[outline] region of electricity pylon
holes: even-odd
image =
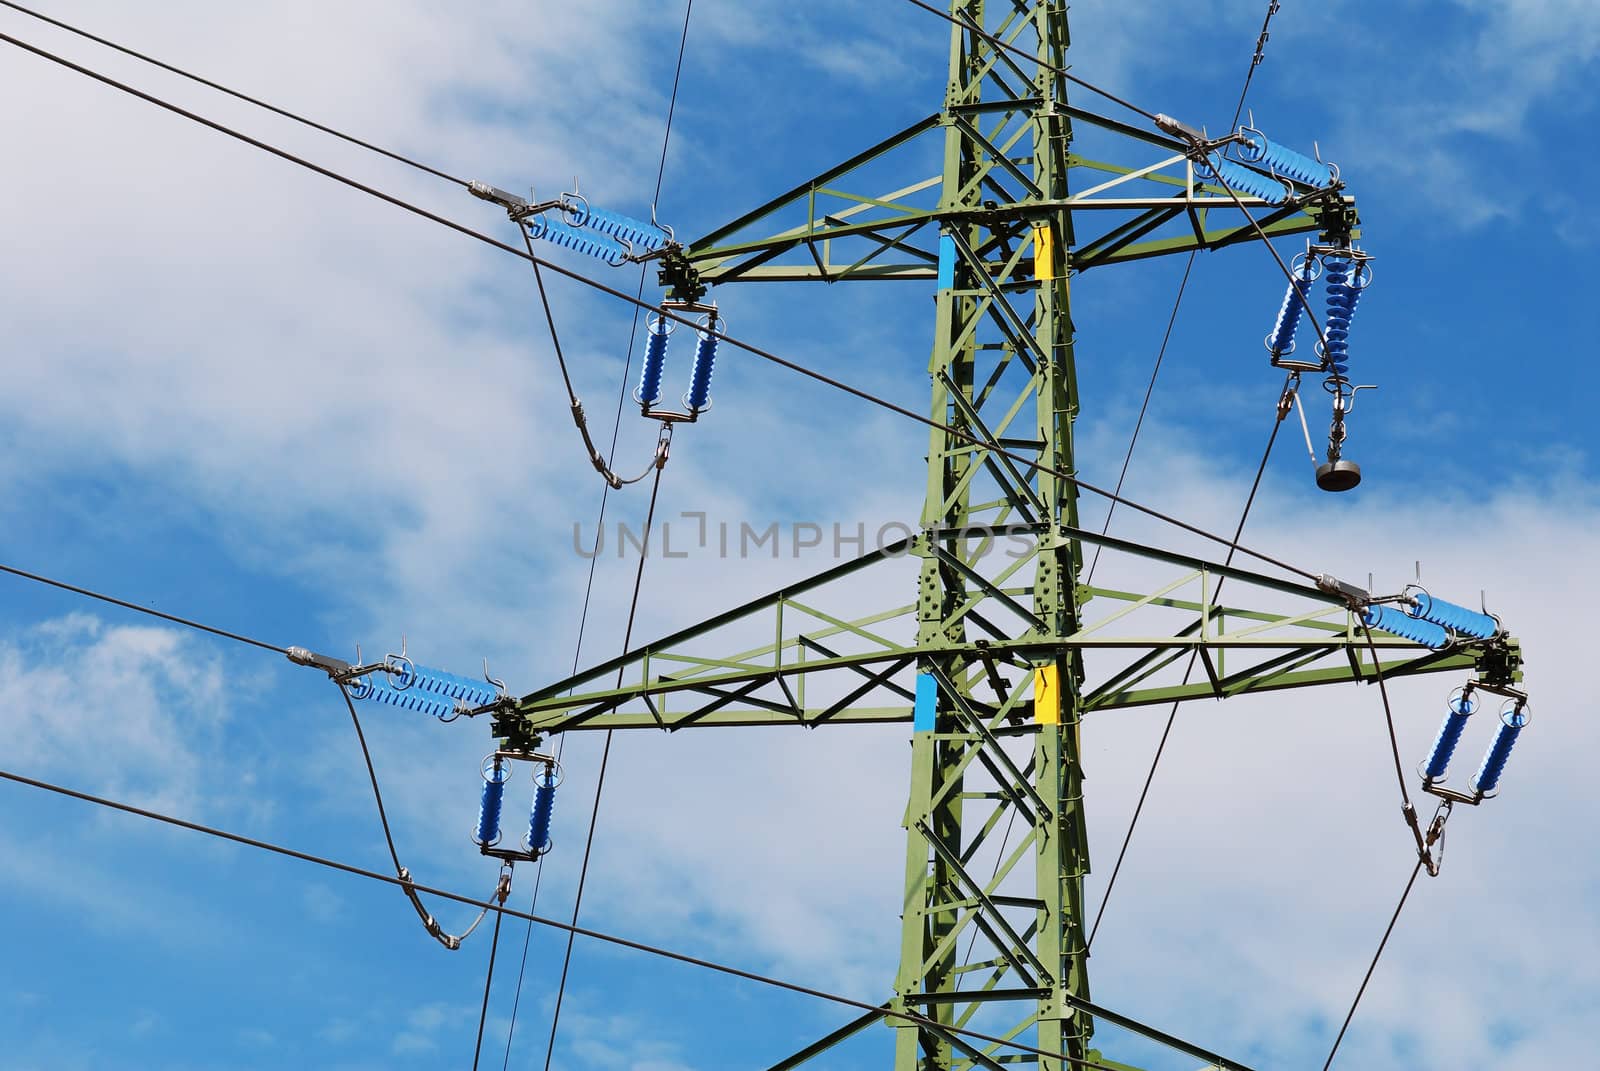
[[[1327,684],[1385,676],[1474,668],[1503,676],[1515,670],[1515,644],[1489,640],[1432,651],[1386,633],[1367,643],[1349,586],[1305,583],[1081,530],[1076,486],[1073,432],[1078,413],[1070,277],[1106,265],[1305,232],[1347,241],[1357,220],[1353,197],[1299,185],[1283,205],[1234,194],[1199,179],[1184,142],[1069,102],[1065,0],[953,0],[947,91],[939,111],[668,257],[661,276],[682,301],[729,282],[901,280],[935,284],[930,443],[922,531],[539,690],[496,719],[496,734],[515,740],[579,730],[913,723],[901,956],[891,1001],[773,1067],[796,1067],[879,1020],[897,1030],[895,1066],[900,1070],[1029,1064],[1054,1070],[1104,1058],[1090,1045],[1096,1019],[1138,1029],[1090,1000],[1083,912],[1088,857],[1078,731],[1086,714],[1133,706]],[[860,575],[904,554],[918,558],[917,588],[907,604],[856,614]],[[1088,586],[1083,576],[1085,546],[1100,547],[1102,572],[1123,576],[1124,586]],[[1055,1056],[1010,1052],[962,1036],[965,1027],[1020,1040]],[[929,178],[902,169],[931,159],[930,141],[942,147],[942,170]],[[1074,138],[1094,142],[1114,163],[1081,157]],[[1192,683],[1174,672],[1192,654],[1203,672]],[[1031,62],[995,45],[988,34],[1036,58]],[[1212,1054],[1160,1037],[1197,1058]]]

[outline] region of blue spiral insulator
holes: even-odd
[[[1336,177],[1334,169],[1329,165],[1272,141],[1252,130],[1239,144],[1239,154],[1246,161],[1270,168],[1274,173],[1308,185],[1320,188],[1332,185]]]
[[[453,701],[460,701],[471,707],[486,706],[499,698],[499,693],[492,685],[431,668],[412,666],[413,681],[410,686]]]
[[[592,256],[614,266],[626,263],[628,254],[622,247],[612,240],[587,233],[558,220],[539,215],[529,222],[529,235],[536,239],[543,239],[587,255]]]
[[[455,714],[455,702],[415,687],[398,688],[389,680],[387,674],[374,673],[371,692],[366,698],[404,709],[428,714],[441,719],[448,719]]]
[[[1413,618],[1401,610],[1389,605],[1367,606],[1362,612],[1362,620],[1368,628],[1380,629],[1436,650],[1444,647],[1450,642],[1446,630],[1437,624]]]
[[[649,325],[647,335],[647,346],[641,374],[640,384],[632,396],[645,409],[651,409],[660,399],[663,373],[670,327],[670,323],[663,317],[658,316]]]
[[[475,842],[484,847],[490,847],[499,841],[501,833],[501,818],[505,788],[510,771],[497,759],[490,771],[485,777]]]
[[[631,246],[653,252],[669,242],[669,234],[661,227],[606,210],[589,206],[588,217],[584,224],[587,228],[627,243]]]
[[[1295,335],[1300,321],[1307,305],[1309,289],[1312,280],[1313,262],[1308,255],[1304,263],[1301,276],[1291,280],[1272,332],[1266,342],[1271,356],[1275,359],[1293,352],[1295,345]]]
[[[1450,761],[1463,733],[1468,718],[1476,708],[1476,704],[1469,696],[1458,695],[1452,697],[1447,703],[1448,712],[1437,737],[1424,770],[1424,777],[1429,781],[1438,781],[1444,778]]]
[[[1207,154],[1204,160],[1195,162],[1196,171],[1204,178],[1213,179],[1236,193],[1250,195],[1272,204],[1278,204],[1287,200],[1288,194],[1282,184],[1273,179],[1225,158],[1219,152],[1214,151]]]
[[[1499,624],[1492,616],[1434,598],[1424,591],[1418,591],[1413,597],[1415,602],[1407,611],[1413,616],[1445,627],[1456,633],[1481,639],[1491,638],[1499,632]]]
[[[1360,269],[1353,267],[1347,256],[1331,255],[1325,261],[1326,313],[1324,328],[1325,344],[1322,349],[1322,356],[1333,372],[1342,376],[1348,372],[1348,343],[1350,324],[1362,290],[1356,284],[1352,274]]]
[[[536,791],[531,813],[527,846],[528,850],[535,855],[541,854],[548,848],[550,841],[550,828],[553,809],[553,799],[556,783],[554,771],[548,768],[536,778]]]
[[[1501,714],[1501,726],[1472,782],[1473,791],[1485,796],[1492,795],[1496,789],[1517,738],[1529,719],[1525,710],[1521,707],[1511,706]]]
[[[714,367],[718,342],[717,338],[702,331],[700,333],[691,371],[691,385],[685,399],[691,412],[696,413],[708,408],[710,400],[709,389]]]

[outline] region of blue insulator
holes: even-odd
[[[1292,353],[1296,344],[1294,340],[1298,325],[1307,305],[1309,287],[1312,280],[1313,262],[1308,255],[1304,263],[1301,276],[1291,280],[1272,332],[1267,340],[1267,346],[1273,359]]]
[[[458,700],[470,707],[481,707],[492,703],[499,697],[499,693],[492,685],[431,668],[412,666],[413,681],[410,686],[449,700]]]
[[[1362,289],[1355,284],[1353,273],[1360,270],[1353,267],[1348,257],[1335,255],[1325,259],[1326,313],[1324,328],[1325,344],[1321,349],[1324,359],[1334,372],[1343,375],[1348,372],[1348,340],[1350,323]]]
[[[1433,649],[1443,648],[1449,641],[1445,629],[1433,623],[1419,620],[1392,606],[1380,605],[1365,608],[1362,612],[1362,619],[1368,628],[1380,629],[1413,641]]]
[[[1486,796],[1494,793],[1516,740],[1529,718],[1524,708],[1512,706],[1501,713],[1501,725],[1478,771],[1472,780],[1472,786],[1475,792]]]
[[[1437,737],[1424,770],[1424,777],[1430,781],[1438,781],[1444,778],[1453,753],[1459,742],[1469,717],[1476,708],[1476,703],[1464,694],[1452,697],[1447,703],[1448,712]]]
[[[653,407],[660,399],[667,344],[671,325],[664,317],[656,317],[648,327],[646,352],[639,386],[634,393],[634,398],[646,409]]]
[[[578,230],[561,221],[544,216],[538,216],[529,221],[529,234],[535,239],[544,239],[604,261],[615,266],[627,262],[627,252],[614,241]]]
[[[1287,198],[1287,191],[1279,182],[1223,157],[1214,151],[1207,154],[1205,160],[1196,162],[1196,171],[1204,178],[1214,179],[1237,194],[1247,194],[1273,204],[1283,203]]]
[[[590,206],[584,226],[627,243],[631,246],[652,252],[660,248],[670,240],[670,235],[661,227],[606,210]]]
[[[409,710],[425,713],[445,720],[455,714],[455,706],[453,702],[418,688],[410,687],[399,689],[387,679],[387,674],[377,673],[373,677],[371,694],[366,698]]]
[[[709,389],[715,362],[718,338],[703,331],[699,335],[697,347],[691,371],[691,384],[686,400],[689,409],[693,412],[697,413],[707,408],[710,400]]]
[[[542,854],[548,847],[550,842],[550,831],[555,785],[554,771],[548,768],[536,778],[536,791],[531,813],[527,847],[530,852],[536,855]]]
[[[1331,166],[1265,138],[1259,132],[1250,131],[1239,144],[1239,154],[1245,161],[1269,167],[1274,173],[1314,187],[1327,187],[1335,181],[1336,173]]]
[[[1492,616],[1432,597],[1425,591],[1417,591],[1414,597],[1416,603],[1407,610],[1413,616],[1445,627],[1456,633],[1481,639],[1492,638],[1499,630],[1499,624]]]
[[[480,812],[475,842],[484,847],[493,846],[501,837],[501,818],[505,788],[509,773],[508,769],[497,760],[490,773],[486,776],[480,806]]]

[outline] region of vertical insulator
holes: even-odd
[[[536,856],[547,850],[550,842],[550,829],[553,807],[553,797],[556,785],[556,779],[554,769],[548,767],[535,777],[536,791],[531,812],[527,847],[529,852]]]
[[[1326,309],[1324,332],[1326,342],[1321,354],[1332,371],[1342,376],[1348,372],[1348,343],[1350,324],[1363,287],[1357,283],[1361,268],[1352,264],[1347,254],[1333,254],[1325,259]]]
[[[1501,725],[1472,783],[1473,791],[1485,796],[1492,795],[1496,789],[1516,740],[1529,718],[1525,708],[1512,704],[1501,713]]]
[[[1301,318],[1306,308],[1313,269],[1313,259],[1308,255],[1305,259],[1300,278],[1292,278],[1273,329],[1266,342],[1271,356],[1275,359],[1291,353],[1295,346],[1295,335]]]
[[[1414,601],[1408,612],[1413,616],[1445,627],[1457,633],[1481,639],[1492,638],[1499,630],[1499,624],[1493,616],[1434,598],[1425,591],[1417,591],[1413,597]]]
[[[1437,737],[1424,770],[1424,778],[1430,782],[1444,779],[1450,760],[1460,740],[1469,716],[1476,710],[1476,704],[1468,695],[1458,694],[1450,698],[1447,703],[1448,712]]]
[[[490,771],[485,773],[478,825],[475,840],[482,847],[491,847],[500,840],[501,830],[500,823],[508,771],[500,757],[496,756]]]
[[[660,400],[661,388],[667,345],[671,327],[665,317],[657,316],[649,323],[646,352],[639,386],[634,395],[635,400],[646,410],[650,409]]]
[[[706,409],[710,402],[709,388],[714,368],[717,347],[719,339],[701,330],[699,337],[691,371],[691,385],[685,399],[688,407],[692,413],[697,413]]]

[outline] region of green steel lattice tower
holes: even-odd
[[[1373,678],[1379,651],[1385,675],[1467,669],[1507,650],[1504,641],[1437,652],[1382,634],[1369,651],[1348,601],[1334,591],[1080,530],[1075,484],[978,444],[998,444],[1047,468],[1075,474],[1073,431],[1080,404],[1075,374],[1070,278],[1115,263],[1306,232],[1348,239],[1356,222],[1353,198],[1303,187],[1287,205],[1231,196],[1199,180],[1182,142],[1069,102],[1067,5],[1061,0],[952,0],[948,87],[939,111],[687,247],[666,262],[662,278],[683,299],[732,282],[903,280],[936,287],[930,416],[960,433],[931,432],[921,532],[541,689],[496,721],[496,733],[513,741],[574,730],[913,723],[900,964],[890,1001],[772,1067],[798,1067],[880,1020],[896,1030],[896,1069],[1008,1068],[1024,1062],[1056,1071],[1086,1059],[1124,1067],[1091,1046],[1096,1021],[1140,1029],[1090,1000],[1083,910],[1087,850],[1078,731],[1085,714],[1134,706]],[[918,558],[917,589],[908,604],[849,615],[837,609],[856,575],[906,553]],[[1170,575],[1140,592],[1085,585],[1084,546]],[[1059,1058],[1007,1051],[960,1035],[961,1027],[1020,1039]],[[943,151],[938,175],[903,173],[888,193],[867,193],[867,183],[926,160]],[[1075,133],[1091,135],[1116,161],[1091,160],[1075,152]],[[1199,664],[1204,679],[1174,676],[1186,657]],[[1204,1050],[1147,1034],[1214,1063]],[[1026,551],[995,555],[994,537]],[[993,45],[987,34],[1013,45],[1034,62]],[[1215,600],[1224,577],[1233,601]]]

